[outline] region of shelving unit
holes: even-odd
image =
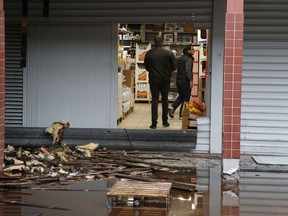
[[[150,94],[149,77],[149,73],[144,67],[144,60],[146,52],[151,49],[151,43],[137,43],[136,46],[136,53],[135,58],[136,56],[135,75],[135,101],[146,101],[150,102],[150,98],[151,98]]]
[[[117,113],[117,125],[129,114],[133,111],[134,101],[134,80],[135,72],[133,67],[135,62],[131,50],[135,49],[132,44],[134,36],[132,31],[128,30],[124,27],[118,29],[118,90]]]
[[[199,95],[198,102],[201,103],[205,103],[206,99],[206,89],[207,71],[207,59],[206,46],[206,42],[204,41],[200,44],[199,55],[199,61],[200,59],[199,66]]]
[[[193,24],[191,23],[160,23],[156,24],[142,24],[141,29],[142,42],[148,42],[153,43],[153,40],[156,35],[162,36],[164,41],[164,45],[168,47],[171,50],[176,50],[179,57],[181,54],[184,46],[193,43],[191,44],[196,44],[197,42],[197,32],[194,28]]]
[[[198,103],[199,86],[199,54],[200,50],[199,47],[194,47],[195,52],[194,53],[193,58],[194,56],[193,69],[192,73],[193,77],[193,85],[191,93],[192,99],[192,101],[197,101]]]

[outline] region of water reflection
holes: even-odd
[[[118,215],[137,216],[165,216],[191,216],[195,215],[202,216],[239,215],[243,216],[256,215],[288,215],[288,174],[284,173],[260,172],[240,172],[240,180],[239,187],[233,188],[222,185],[221,172],[220,168],[195,168],[194,170],[184,173],[178,173],[169,175],[161,173],[157,174],[163,178],[185,182],[189,182],[195,184],[194,191],[175,189],[171,189],[171,200],[169,208],[149,208],[143,209],[135,207],[125,207],[113,208],[107,197],[107,191],[115,182],[115,180],[107,180],[89,181],[73,184],[63,187],[56,185],[49,185],[41,186],[42,190],[35,188],[16,190],[12,188],[8,189],[2,189],[1,194],[1,215],[10,216],[68,216],[114,216]],[[9,203],[12,200],[18,202]]]

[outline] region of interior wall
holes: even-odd
[[[35,25],[29,26],[28,35],[27,67],[24,73],[25,84],[24,89],[24,127],[43,127],[48,126],[53,122],[58,120],[69,121],[72,127],[91,128],[112,128],[116,127],[117,66],[117,32],[118,28],[116,24],[96,25]]]

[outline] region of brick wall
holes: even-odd
[[[241,97],[242,75],[242,60],[243,38],[244,15],[243,12],[243,0],[227,0],[227,8],[225,28],[225,47],[224,70],[224,92],[223,115],[223,158],[227,158],[240,159],[240,139],[241,107]]]

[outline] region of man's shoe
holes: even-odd
[[[156,129],[156,124],[152,124],[151,126],[150,124],[150,129]]]
[[[169,127],[170,125],[168,122],[167,123],[163,123],[163,127]]]
[[[174,118],[174,108],[169,108],[168,111],[169,116],[172,118]]]

